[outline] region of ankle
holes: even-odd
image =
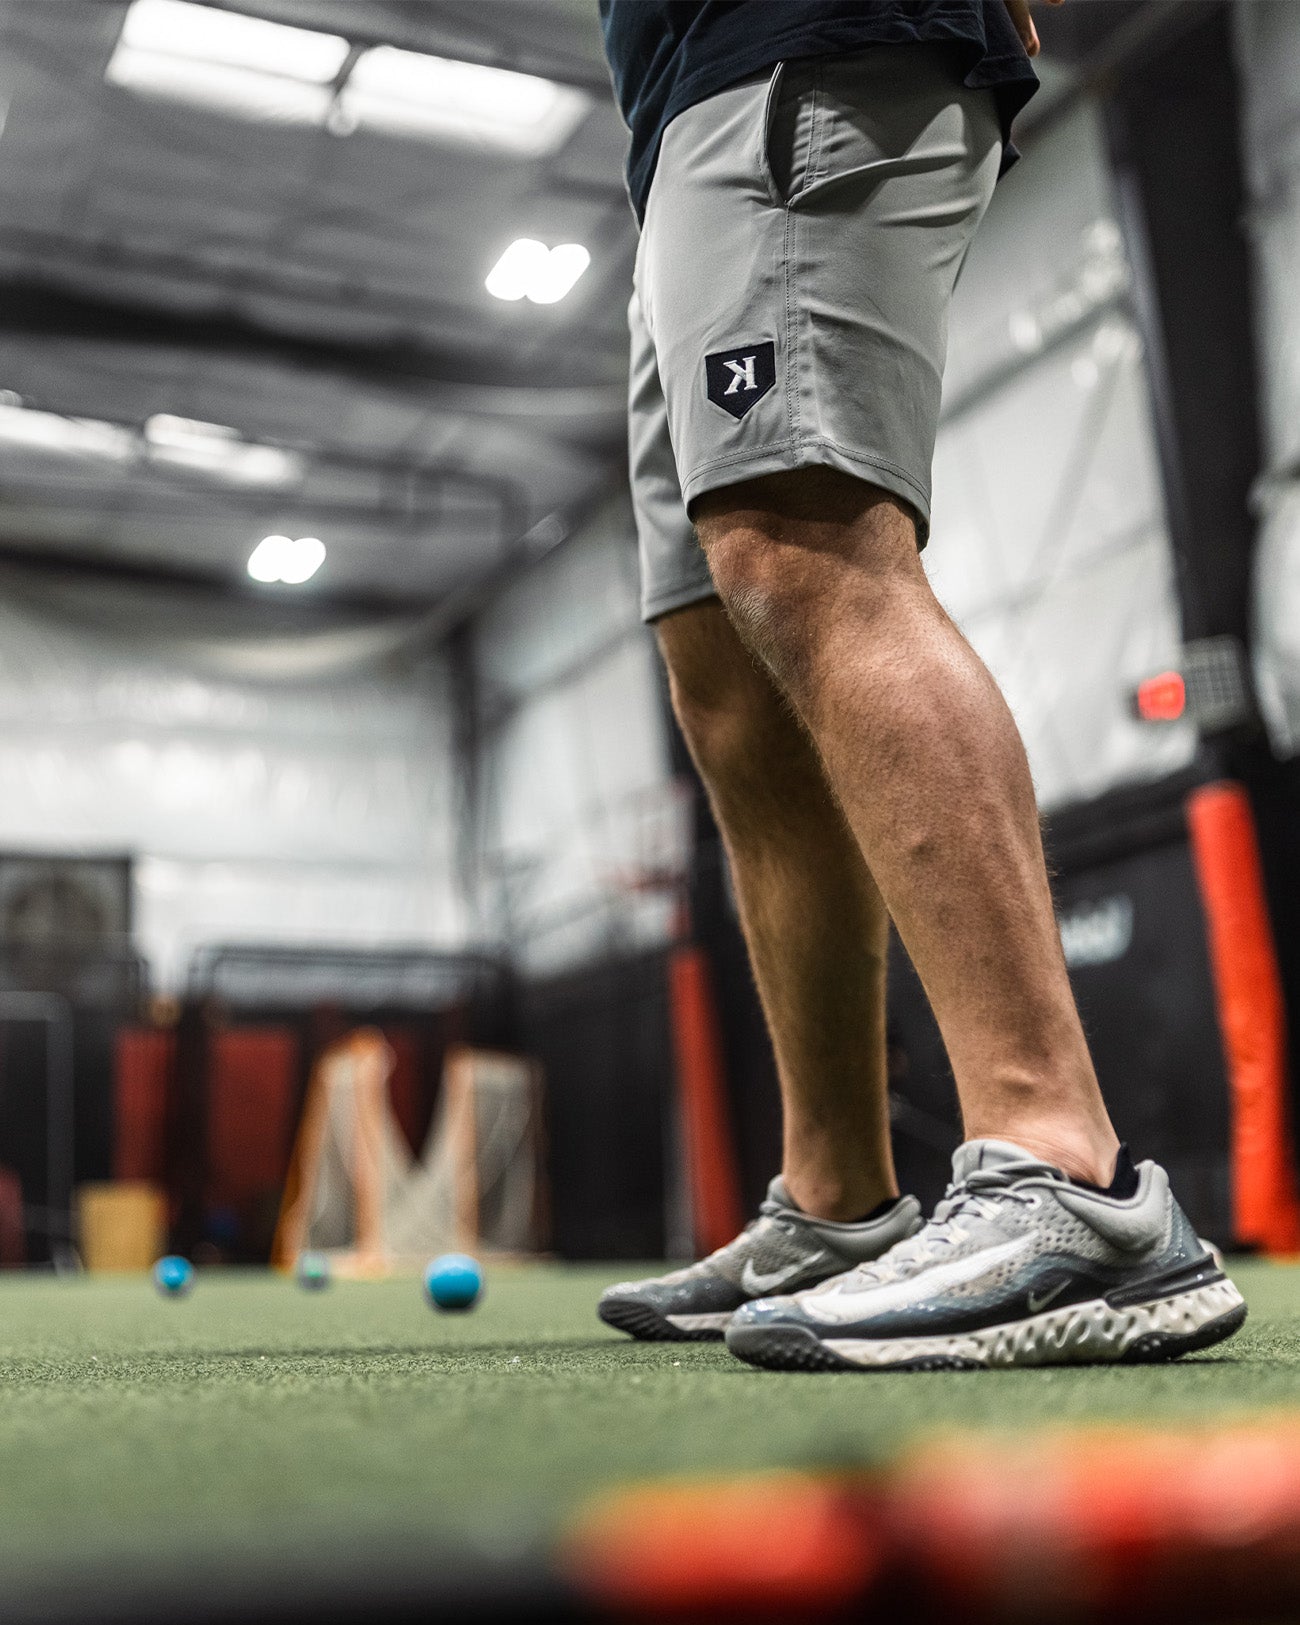
[[[1012,1143],[1064,1172],[1068,1177],[1103,1187],[1109,1186],[1114,1176],[1120,1142],[1108,1121],[1100,1126],[1036,1122],[992,1127],[982,1124],[978,1132],[970,1131],[966,1138],[997,1139]]]
[[[892,1173],[828,1174],[788,1165],[782,1176],[786,1191],[800,1211],[812,1217],[836,1223],[850,1223],[860,1219],[885,1201],[898,1196],[897,1184]]]

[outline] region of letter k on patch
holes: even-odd
[[[707,393],[708,399],[738,420],[775,385],[775,347],[773,342],[767,341],[705,356]]]

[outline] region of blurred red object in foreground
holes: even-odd
[[[1181,1433],[1112,1429],[1011,1439],[993,1432],[930,1442],[878,1474],[771,1473],[738,1479],[637,1487],[606,1497],[579,1520],[560,1551],[563,1573],[606,1610],[635,1619],[741,1618],[749,1620],[898,1619],[1009,1625],[1049,1618],[1076,1622],[1243,1621],[1292,1618],[1300,1607],[1300,1418],[1285,1416],[1259,1425]]]
[[[733,1480],[672,1482],[623,1490],[593,1505],[575,1527],[565,1548],[562,1564],[583,1590],[606,1609],[638,1617],[778,1619],[818,1618],[836,1613],[872,1591],[882,1571],[883,1545],[876,1531],[877,1519],[856,1485],[809,1473],[782,1471]]]
[[[1243,1620],[1264,1617],[1300,1605],[1300,1420],[1290,1416],[1256,1427],[1174,1434],[1122,1429],[1009,1441],[993,1437],[935,1444],[916,1453],[891,1476],[887,1505],[890,1547],[940,1615],[959,1609],[968,1617],[1009,1622],[1064,1615],[1075,1620]]]

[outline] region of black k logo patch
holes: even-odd
[[[707,391],[708,399],[738,420],[775,385],[775,347],[773,342],[767,341],[705,356]]]

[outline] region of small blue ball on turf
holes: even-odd
[[[182,1256],[168,1255],[160,1259],[154,1267],[153,1276],[156,1287],[164,1296],[179,1297],[187,1295],[194,1285],[195,1272],[191,1263]]]
[[[296,1268],[296,1276],[299,1286],[307,1290],[319,1291],[329,1286],[331,1279],[329,1258],[321,1252],[307,1251],[298,1256]]]
[[[481,1297],[484,1286],[483,1270],[474,1258],[460,1254],[449,1254],[438,1257],[427,1265],[424,1274],[425,1291],[432,1304],[441,1310],[460,1311],[471,1309]]]

